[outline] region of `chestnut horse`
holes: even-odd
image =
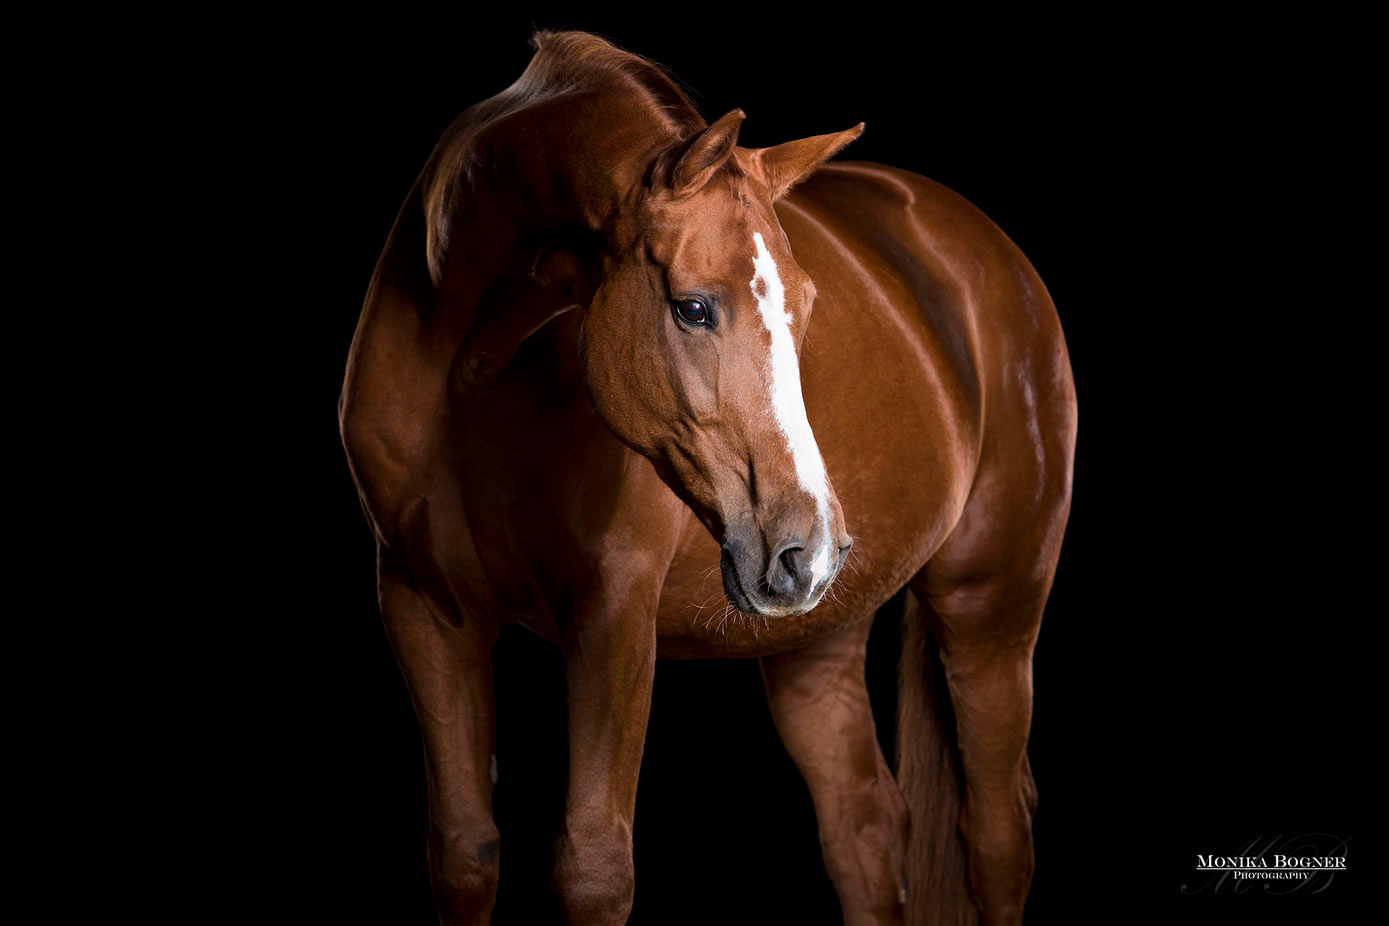
[[[431,887],[443,923],[487,923],[498,886],[500,845],[490,803],[496,771],[491,649],[502,625],[515,620],[562,647],[567,666],[569,778],[552,882],[570,924],[624,923],[633,902],[632,816],[657,658],[759,657],[774,724],[813,796],[825,864],[848,924],[1018,922],[1033,873],[1031,822],[1036,797],[1028,761],[1032,653],[1069,511],[1076,408],[1068,357],[1055,309],[1037,274],[1010,240],[968,202],[925,178],[875,163],[822,163],[858,136],[864,126],[756,150],[737,146],[741,110],[708,124],[661,69],[590,34],[539,32],[533,61],[513,86],[464,112],[446,131],[400,211],[375,271],[352,345],[340,405],[341,436],[378,548],[379,607],[416,709],[425,745]],[[866,642],[875,612],[905,586],[910,592],[903,641],[896,779],[877,745],[864,676]]]

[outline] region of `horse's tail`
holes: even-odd
[[[977,922],[977,913],[968,890],[966,849],[957,826],[962,808],[963,780],[955,731],[955,719],[936,639],[924,619],[923,608],[910,589],[905,595],[901,625],[901,646],[896,746],[896,776],[910,815],[910,834],[907,855],[908,893],[905,926],[968,926]]]

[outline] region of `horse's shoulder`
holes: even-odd
[[[940,371],[951,370],[977,420],[989,452],[978,458],[983,470],[1010,489],[993,499],[993,504],[1046,505],[1051,518],[1066,508],[1075,430],[1075,390],[1057,311],[1035,269],[1012,240],[976,206],[944,185],[909,171],[872,163],[839,162],[827,165],[794,192],[858,253],[873,252],[873,268],[901,277],[916,297],[910,314],[926,322]],[[894,304],[884,310],[902,313],[906,307]]]

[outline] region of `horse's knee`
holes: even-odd
[[[572,924],[625,924],[632,906],[635,880],[630,827],[619,821],[608,825],[596,826],[579,826],[569,823],[557,841],[553,880],[553,887],[566,921]]]
[[[494,825],[446,834],[437,828],[431,828],[428,841],[428,851],[432,892],[441,924],[484,924],[490,921],[490,914],[496,898],[499,874],[499,834]]]

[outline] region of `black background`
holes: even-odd
[[[198,819],[209,791],[221,796],[214,905],[246,903],[275,920],[429,923],[424,775],[413,712],[376,612],[372,545],[336,434],[335,402],[362,297],[396,211],[441,132],[458,112],[506,87],[527,65],[531,27],[590,29],[669,67],[709,119],[743,107],[742,144],[758,147],[867,122],[867,133],[841,156],[908,167],[954,188],[986,212],[1028,255],[1055,298],[1072,356],[1080,408],[1073,511],[1035,662],[1036,709],[1029,752],[1041,796],[1029,919],[1103,922],[1334,917],[1371,875],[1350,871],[1317,896],[1200,891],[1195,854],[1237,854],[1253,839],[1326,832],[1350,840],[1350,867],[1366,857],[1356,674],[1348,666],[1370,618],[1354,592],[1357,508],[1344,461],[1355,453],[1336,316],[1353,303],[1345,271],[1358,180],[1341,159],[1361,68],[1346,25],[1045,19],[972,22],[845,13],[790,22],[736,7],[683,6],[623,15],[549,14],[508,10],[180,23],[172,46],[127,23],[121,66],[139,74],[173,128],[151,173],[176,203],[170,238],[200,236],[193,270],[214,293],[189,329],[218,346],[216,439],[189,465],[213,474],[194,489],[216,514],[217,554],[188,635],[208,657],[221,729],[207,766],[170,762],[184,817]],[[755,662],[660,664],[635,826],[638,885],[633,922],[836,923],[838,906],[820,861],[810,800],[770,726]],[[549,922],[548,858],[563,792],[563,662],[551,646],[510,629],[497,649],[502,883],[496,923]],[[891,716],[896,626],[886,617],[875,631],[868,679],[883,718]],[[171,718],[166,735],[174,751],[206,730]]]

